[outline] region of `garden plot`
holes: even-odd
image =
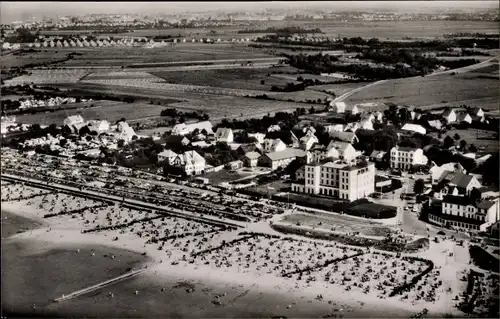
[[[248,273],[252,273],[258,275],[265,273],[281,276],[294,272],[300,272],[309,267],[314,267],[324,263],[332,259],[340,258],[358,253],[359,251],[343,247],[339,247],[334,244],[327,244],[287,239],[274,239],[266,236],[254,235],[250,235],[231,242],[224,242],[221,246],[205,252],[201,252],[193,257],[195,263],[200,263],[218,268],[230,268],[239,272]]]
[[[5,86],[10,86],[30,84],[41,84],[64,83],[75,83],[88,74],[88,70],[70,69],[72,70],[58,69],[54,69],[48,70],[32,70],[29,75],[24,75],[10,79],[5,81]]]
[[[147,72],[137,71],[117,71],[115,72],[97,72],[89,74],[85,76],[85,80],[116,80],[121,79],[119,80],[136,79],[148,79],[162,81],[161,78],[151,74]]]

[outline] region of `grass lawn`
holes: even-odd
[[[279,222],[282,222],[296,225],[298,223],[302,226],[316,227],[328,229],[334,229],[343,232],[360,232],[365,235],[374,236],[385,236],[393,231],[389,228],[377,223],[362,220],[343,215],[316,213],[312,214],[298,213],[287,215]]]

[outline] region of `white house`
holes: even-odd
[[[337,102],[331,101],[329,107],[330,105],[330,110],[336,113],[344,113],[346,108],[346,104],[343,102]]]
[[[206,133],[209,135],[215,134],[213,132],[213,128],[212,124],[208,121],[202,121],[200,122],[188,124],[183,123],[175,125],[172,130],[171,134],[174,135],[184,135],[188,134],[192,132],[197,128],[200,132],[204,130],[208,132]]]
[[[244,161],[245,166],[250,167],[254,167],[258,165],[258,159],[262,156],[257,152],[253,151],[245,154],[243,158],[243,163]]]
[[[442,203],[441,212],[437,212],[429,213],[429,220],[443,226],[450,226],[455,229],[472,233],[483,232],[491,225],[498,221],[498,208],[499,204],[497,199],[493,201],[487,200],[483,200],[475,202],[468,197],[448,195],[443,197]]]
[[[373,125],[373,121],[369,119],[362,119],[359,124],[358,129],[370,130],[374,130]]]
[[[215,134],[215,141],[217,142],[232,143],[234,139],[234,137],[232,129],[228,128],[218,128]]]
[[[304,151],[308,151],[313,145],[319,142],[316,136],[314,135],[306,135],[300,139],[300,146]]]
[[[72,126],[76,124],[81,124],[86,123],[81,115],[74,115],[72,116],[68,116],[63,122],[63,124],[68,126]]]
[[[268,127],[267,132],[269,132],[280,131],[281,129],[282,128],[278,125],[272,125]]]
[[[90,130],[91,131],[95,131],[100,134],[106,132],[110,130],[110,125],[108,121],[104,120],[92,120],[88,122],[88,126]]]
[[[426,135],[426,129],[420,125],[416,124],[406,123],[401,129],[405,131],[409,131],[417,133],[424,135]]]
[[[460,172],[465,174],[467,172],[466,171],[460,163],[456,163],[454,162],[450,163],[446,163],[440,166],[436,165],[433,161],[432,166],[429,171],[430,171],[432,179],[432,183],[434,184],[438,183],[439,179],[445,171],[452,172]]]
[[[359,108],[355,105],[354,105],[351,110],[351,114],[354,115],[359,114],[360,112]]]
[[[441,113],[441,115],[445,120],[448,124],[453,123],[457,121],[457,117],[456,112],[452,109],[448,109]]]
[[[336,132],[343,132],[344,130],[344,125],[342,124],[333,124],[325,126],[325,129],[327,133]]]
[[[415,148],[395,146],[391,149],[390,154],[390,162],[391,168],[398,169],[407,170],[416,165],[426,165],[428,160],[426,156],[423,154],[423,150],[419,148]]]
[[[182,154],[177,154],[170,150],[166,150],[158,154],[158,161],[167,161],[168,164],[175,167],[179,167],[183,169],[187,175],[193,175],[202,174],[205,170],[206,162],[204,158],[195,151],[188,151]]]
[[[265,153],[280,152],[285,150],[286,148],[286,144],[280,139],[264,139],[264,142],[262,146]]]
[[[472,118],[469,114],[464,112],[461,112],[457,114],[457,122],[462,123],[466,123],[471,124],[472,122]]]
[[[328,152],[327,153],[327,157],[331,157],[344,160],[347,162],[350,162],[354,160],[357,156],[361,155],[361,153],[355,150],[353,146],[349,143],[336,141],[331,141],[328,146],[327,148]]]
[[[484,112],[481,108],[475,107],[470,110],[470,114],[473,116],[482,117],[484,117]]]
[[[260,144],[264,143],[265,135],[266,134],[260,133],[248,133],[248,137],[250,138],[251,137],[255,138],[259,144]]]

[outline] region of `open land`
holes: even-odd
[[[380,38],[398,39],[411,38],[431,38],[440,37],[444,34],[461,32],[482,33],[498,33],[498,27],[495,22],[483,21],[426,21],[424,25],[419,21],[407,21],[343,22],[323,20],[316,20],[312,21],[293,21],[293,25],[308,29],[309,28],[320,28],[323,32],[325,36],[334,37],[356,37],[371,38],[375,37]],[[194,28],[186,29],[176,28],[160,30],[135,30],[131,32],[119,34],[107,34],[107,36],[154,36],[159,35],[164,36],[169,35],[189,38],[193,37],[198,38],[205,37],[226,39],[248,37],[252,38],[264,35],[265,33],[253,33],[245,34],[236,32],[242,28],[230,27],[222,27],[214,30],[215,34],[209,33],[213,30],[201,28]],[[286,21],[266,21],[264,22],[256,22],[255,26],[249,28],[260,29],[271,27],[286,27],[290,22]],[[72,33],[72,31],[44,31],[44,34],[57,34]]]
[[[124,117],[128,120],[136,120],[150,118],[160,118],[160,113],[166,106],[135,102],[137,103],[130,103],[107,101],[93,101],[94,107],[90,108],[86,108],[65,110],[60,110],[52,112],[18,115],[17,119],[23,123],[31,124],[38,123],[41,125],[48,125],[53,124],[62,125],[65,118],[68,116],[79,114],[86,119],[105,119],[111,122],[114,122]]]
[[[382,81],[358,91],[348,97],[345,101],[350,103],[385,102],[393,102],[398,104],[414,106],[423,109],[430,109],[445,106],[454,103],[470,105],[490,109],[497,103],[499,94],[499,79],[483,78],[461,74],[454,75],[448,74],[434,76],[418,77]]]

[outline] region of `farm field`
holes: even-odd
[[[29,64],[33,64],[50,63],[54,61],[64,59],[70,51],[56,50],[39,50],[41,51],[30,53],[25,53],[17,55],[12,54],[8,54],[0,56],[0,65],[3,70],[7,69],[19,67],[23,67]]]
[[[65,118],[68,116],[79,114],[85,119],[105,119],[110,122],[114,122],[124,117],[128,120],[132,120],[149,117],[159,117],[161,110],[165,109],[165,106],[152,105],[144,103],[132,103],[128,104],[123,102],[109,103],[109,101],[96,101],[93,102],[96,107],[84,109],[64,110],[42,113],[21,115],[17,116],[17,121],[21,123],[31,124],[38,123],[41,125],[48,125],[53,124],[62,125]]]
[[[166,80],[170,83],[194,85],[207,85],[215,87],[223,87],[227,88],[259,90],[270,91],[272,86],[284,86],[289,82],[298,83],[295,79],[290,81],[289,79],[276,77],[270,73],[274,71],[281,71],[280,67],[274,68],[253,68],[239,69],[200,70],[184,71],[174,71],[152,72],[151,73]],[[263,85],[260,81],[264,81]]]
[[[299,107],[309,108],[312,105],[305,103],[299,103],[283,101],[264,100],[260,99],[231,96],[215,95],[203,93],[191,92],[170,91],[150,88],[125,87],[105,85],[100,85],[88,83],[68,84],[57,84],[56,87],[68,89],[76,89],[83,91],[105,93],[111,93],[118,95],[133,96],[146,99],[163,100],[171,101],[172,99],[183,100],[181,102],[170,104],[169,107],[173,107],[185,110],[194,110],[201,111],[210,115],[212,121],[226,117],[237,117],[254,115],[255,116],[261,116],[278,111],[293,110]]]
[[[446,74],[429,77],[416,77],[392,80],[377,83],[364,89],[358,91],[346,98],[346,102],[350,103],[373,102],[392,102],[400,104],[416,106],[422,108],[436,108],[440,103],[442,107],[448,103],[469,104],[475,106],[487,108],[491,108],[491,100],[494,99],[498,100],[499,92],[499,83],[497,79],[485,78],[478,78],[477,76],[462,74],[455,75]]]
[[[361,82],[357,83],[352,83],[332,84],[318,85],[310,86],[306,89],[308,90],[315,91],[326,91],[337,96],[339,96],[347,92],[352,90],[366,85],[370,83],[367,82]]]
[[[87,70],[79,70],[81,69],[67,70],[56,69],[48,70],[42,70],[36,69],[29,72],[32,74],[30,74],[21,76],[5,81],[5,85],[10,86],[30,84],[39,84],[62,83],[74,83],[78,81],[90,72]]]
[[[72,59],[63,63],[62,66],[81,66],[96,65],[123,66],[135,63],[150,63],[173,62],[215,60],[234,59],[273,58],[257,49],[251,48],[242,44],[189,44],[180,44],[159,48],[127,47],[119,47],[97,48],[81,50],[76,51],[83,54]],[[75,51],[73,47],[71,51]]]

